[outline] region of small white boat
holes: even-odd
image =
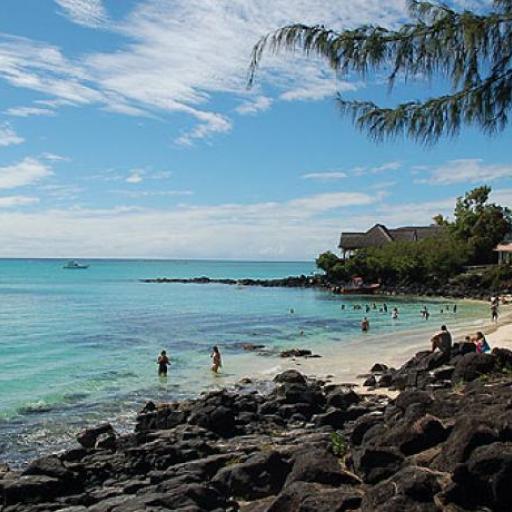
[[[81,264],[74,260],[72,260],[63,266],[63,269],[85,269],[89,268],[89,265],[87,265]]]

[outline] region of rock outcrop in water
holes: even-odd
[[[297,288],[314,287],[322,287],[326,285],[324,276],[311,276],[302,275],[298,276],[291,276],[283,278],[273,279],[256,279],[246,278],[242,279],[216,278],[210,278],[205,276],[192,278],[159,278],[141,279],[141,282],[148,283],[201,284],[218,284],[244,286],[279,287],[293,287]]]
[[[384,396],[358,394],[349,387],[311,379],[292,369],[276,376],[271,391],[264,393],[243,385],[236,391],[214,391],[189,401],[160,405],[148,402],[137,418],[135,433],[118,436],[108,423],[86,431],[78,437],[81,447],[36,460],[20,473],[0,465],[0,503],[2,512],[55,511],[67,512],[204,511],[278,512],[403,511],[427,512],[484,510],[509,511],[512,499],[512,352],[498,349],[482,358],[463,345],[456,347],[447,362],[437,354],[420,353],[396,371],[383,365],[373,367],[376,379],[404,389],[394,401]],[[430,377],[437,372],[439,378],[430,383]]]
[[[249,278],[239,279],[199,277],[189,278],[155,278],[141,279],[140,281],[146,283],[203,284],[219,284],[243,286],[278,287],[303,288],[317,288],[327,290],[337,294],[342,293],[343,283],[329,281],[325,275],[317,275],[311,276],[301,275],[275,279],[253,279]],[[478,287],[466,284],[448,282],[433,286],[419,283],[409,284],[382,284],[376,294],[385,296],[404,295],[435,297],[470,298],[482,300],[486,300],[490,297],[497,294],[512,294],[512,288],[504,287],[498,291],[492,288]]]

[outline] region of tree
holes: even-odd
[[[467,192],[464,197],[458,197],[454,212],[455,221],[450,225],[455,237],[467,243],[471,254],[471,262],[477,264],[488,263],[493,260],[493,249],[512,229],[512,213],[508,208],[488,202],[491,188],[487,186],[482,186]]]
[[[296,24],[283,27],[261,39],[254,48],[249,77],[249,86],[253,83],[256,71],[266,50],[274,51],[302,49],[307,55],[322,56],[339,76],[355,73],[365,77],[375,71],[387,72],[389,87],[392,88],[398,78],[405,80],[421,76],[427,80],[439,75],[449,78],[453,87],[447,94],[424,101],[415,101],[399,104],[392,108],[382,108],[370,101],[347,101],[338,94],[337,100],[342,113],[351,114],[357,126],[377,140],[404,134],[423,143],[434,143],[443,135],[457,135],[462,125],[475,125],[488,134],[501,130],[507,125],[509,113],[512,107],[512,0],[496,0],[482,13],[455,10],[443,4],[435,4],[428,1],[408,0],[408,8],[412,22],[403,24],[397,31],[369,24],[352,30],[334,31],[321,25],[311,26]]]
[[[316,262],[317,267],[323,270],[328,274],[334,266],[340,261],[338,257],[330,251],[326,252],[321,254],[317,257]]]

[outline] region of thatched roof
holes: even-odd
[[[439,226],[414,226],[389,229],[385,226],[381,224],[377,224],[365,233],[359,232],[342,232],[339,245],[342,250],[353,250],[372,247],[380,247],[394,241],[416,241],[437,236],[443,228]]]

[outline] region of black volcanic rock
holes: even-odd
[[[77,441],[85,448],[93,448],[95,444],[98,437],[102,434],[116,434],[111,424],[105,423],[93,428],[86,429],[77,435]]]
[[[116,435],[109,423],[85,431],[78,437],[83,446],[32,461],[22,473],[0,466],[0,509],[4,512],[161,512],[169,510],[183,512],[332,512],[356,510],[363,512],[441,511],[510,510],[512,463],[512,380],[508,372],[509,352],[496,350],[482,358],[468,347],[455,347],[449,357],[423,350],[397,370],[388,367],[382,375],[391,375],[391,386],[406,388],[393,400],[382,396],[357,394],[347,385],[329,383],[309,378],[294,370],[281,373],[270,383],[250,389],[243,386],[206,393],[196,398],[168,404],[148,403],[137,417],[135,433]],[[453,379],[457,370],[468,382]]]
[[[452,381],[455,383],[460,381],[465,382],[471,381],[481,376],[482,375],[490,373],[497,369],[497,362],[496,357],[488,354],[468,353],[463,356],[457,364],[452,375]]]

